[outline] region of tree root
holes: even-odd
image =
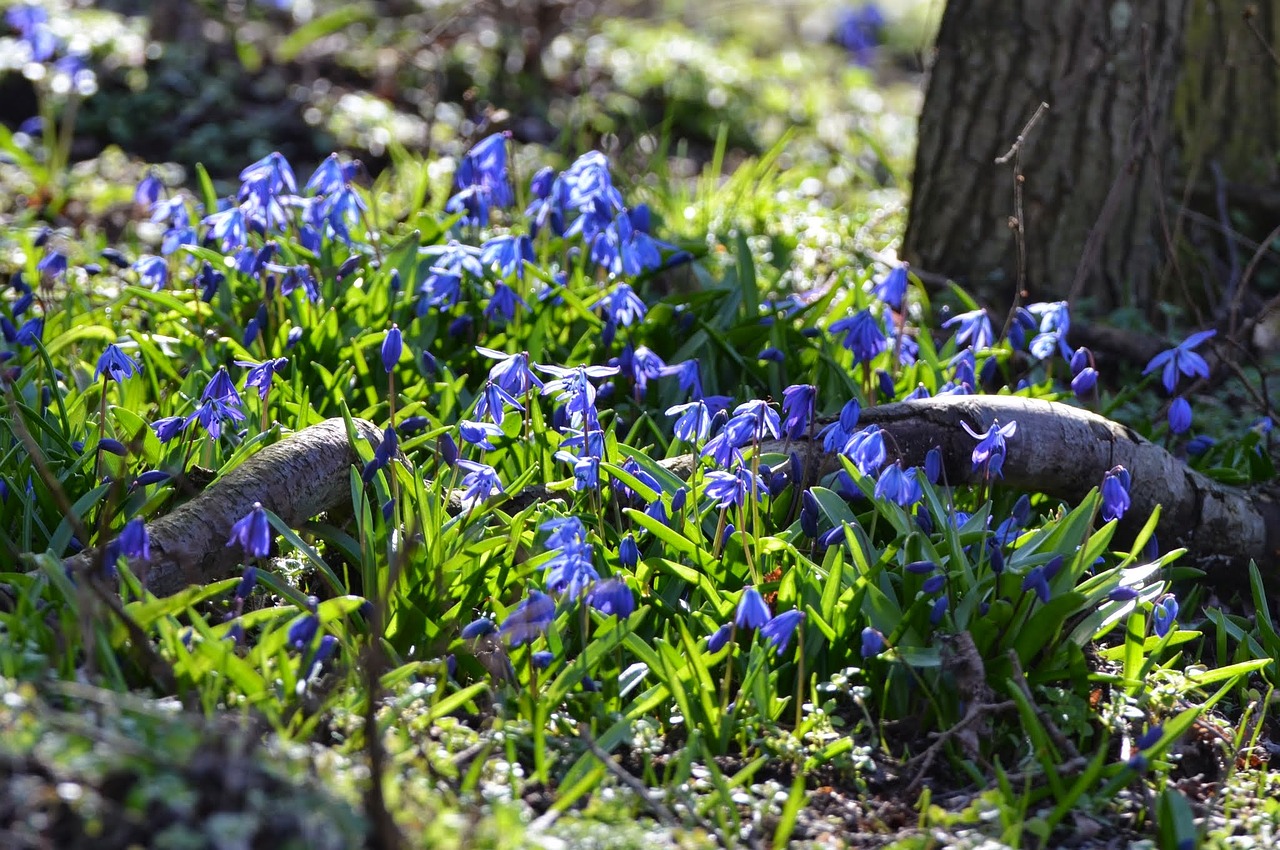
[[[295,528],[317,515],[350,503],[349,469],[360,460],[349,441],[344,420],[337,417],[307,428],[261,450],[191,500],[148,525],[151,555],[149,562],[134,560],[129,564],[149,590],[159,596],[171,595],[191,584],[210,582],[232,574],[245,557],[240,545],[227,546],[232,525],[248,513],[257,501]],[[372,423],[356,419],[356,431],[375,448],[381,443],[383,432]],[[94,563],[95,553],[87,549],[66,561],[71,570],[88,570]]]
[[[1163,507],[1157,531],[1163,549],[1185,545],[1199,564],[1211,566],[1210,581],[1233,584],[1243,578],[1245,565],[1252,559],[1265,569],[1274,568],[1280,555],[1280,506],[1267,494],[1216,483],[1126,427],[1088,411],[1060,403],[1006,396],[952,396],[883,405],[863,411],[860,425],[876,424],[886,431],[890,458],[918,466],[933,447],[940,448],[948,484],[975,483],[981,480],[970,459],[975,442],[961,427],[962,420],[981,433],[994,422],[1018,422],[1018,433],[1009,441],[1002,486],[1075,502],[1099,485],[1108,469],[1122,464],[1131,474],[1131,507],[1122,524],[1122,533],[1134,533],[1158,505]],[[227,547],[231,526],[259,502],[296,528],[317,514],[343,507],[349,498],[349,468],[358,461],[341,419],[330,419],[265,448],[189,502],[149,525],[152,557],[148,564],[132,564],[153,594],[169,595],[192,583],[207,582],[231,574],[244,556],[238,546]],[[766,442],[762,452],[799,452],[812,482],[842,468],[839,456],[802,440]],[[540,486],[509,495],[506,501],[518,507],[556,497]],[[670,471],[685,478],[695,466],[697,455],[683,455],[660,462]],[[369,421],[355,420],[358,434],[376,448],[382,432]],[[93,563],[91,551],[69,558],[68,566],[84,569]],[[456,506],[460,495],[453,492],[449,501]]]

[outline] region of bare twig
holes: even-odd
[[[1256,7],[1246,5],[1243,17],[1247,27],[1255,37],[1259,44],[1266,52],[1275,64],[1280,66],[1280,57],[1271,46],[1267,36],[1261,32],[1256,23],[1257,11]]]
[[[1010,225],[1014,229],[1018,260],[1016,287],[1009,312],[1002,332],[1002,336],[1008,333],[1025,292],[1027,277],[1027,270],[1023,191],[1025,179],[1021,166],[1021,156],[1023,147],[1029,134],[1049,108],[1048,102],[1041,102],[1005,154],[995,159],[995,164],[1002,165],[1013,161],[1013,189],[1014,213],[1010,220]]]
[[[970,726],[994,714],[1017,709],[1017,704],[1013,699],[996,703],[971,702],[964,716],[953,726],[935,735],[935,740],[921,753],[908,761],[906,767],[916,771],[916,775],[906,787],[904,793],[909,796],[915,794],[923,784],[933,763],[946,745],[955,737],[967,731]]]
[[[611,773],[641,799],[664,826],[673,827],[680,825],[680,821],[672,810],[654,795],[645,783],[627,771],[606,751],[594,740],[585,724],[579,724],[579,736],[589,750],[605,767]]]
[[[1079,757],[1079,753],[1074,744],[1057,726],[1049,714],[1040,707],[1031,691],[1021,666],[1016,650],[1010,649],[1007,653],[1007,657],[1010,662],[1012,670],[1012,681],[1035,711],[1037,717],[1057,747],[1070,759],[1075,759]]]

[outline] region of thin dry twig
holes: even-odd
[[[579,724],[579,737],[591,752],[606,768],[612,774],[642,800],[664,826],[673,827],[680,825],[680,821],[672,810],[656,798],[646,784],[630,773],[613,759],[612,755],[606,751],[594,740],[585,724]]]
[[[1012,670],[1012,680],[1035,711],[1037,717],[1046,730],[1056,746],[1071,759],[1079,758],[1079,753],[1072,741],[1062,732],[1049,715],[1038,703],[1032,693],[1021,666],[1016,650],[1010,649],[1007,654]]]
[[[1023,192],[1025,178],[1021,166],[1021,152],[1028,136],[1040,119],[1050,108],[1048,102],[1041,102],[1005,154],[995,159],[995,164],[1000,165],[1012,162],[1013,168],[1014,215],[1010,218],[1010,224],[1014,230],[1018,257],[1017,281],[1014,295],[1002,335],[1007,334],[1025,291],[1027,275],[1026,249]]]
[[[981,702],[971,702],[964,716],[950,728],[935,734],[935,739],[923,752],[909,760],[905,766],[909,769],[916,769],[916,774],[905,790],[906,795],[913,795],[921,788],[933,763],[946,745],[971,726],[993,714],[1017,709],[1017,703],[1011,699],[997,703]]]

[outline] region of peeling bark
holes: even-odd
[[[1130,472],[1132,504],[1121,533],[1137,531],[1157,505],[1163,506],[1157,533],[1164,549],[1185,545],[1199,564],[1215,566],[1210,581],[1234,584],[1251,558],[1270,571],[1280,562],[1280,506],[1267,496],[1216,483],[1126,427],[1088,411],[1060,403],[1005,396],[980,395],[946,397],[883,405],[863,411],[860,424],[877,424],[887,432],[890,455],[908,465],[919,465],[935,445],[942,451],[947,482],[957,484],[978,482],[970,460],[975,441],[960,427],[963,420],[980,433],[996,421],[1018,423],[1017,434],[1009,440],[1002,485],[1077,503],[1114,467],[1121,464]],[[190,502],[148,526],[153,557],[148,565],[133,565],[153,593],[167,596],[190,584],[216,580],[232,573],[243,557],[239,547],[227,547],[231,526],[259,502],[295,527],[317,515],[345,506],[349,497],[349,468],[359,460],[348,441],[343,419],[331,419],[263,449]],[[762,452],[809,452],[811,483],[843,467],[838,456],[802,441],[763,443]],[[507,503],[520,506],[559,497],[538,486],[510,495]],[[684,478],[693,470],[696,454],[662,460],[663,467]],[[376,448],[382,432],[370,422],[355,420],[359,434]],[[84,552],[68,560],[68,566],[84,569],[92,564],[93,552]],[[454,492],[449,500],[456,509],[460,494]]]

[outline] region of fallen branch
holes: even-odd
[[[348,439],[344,419],[335,418],[307,428],[261,450],[185,504],[148,525],[151,555],[150,562],[133,561],[130,565],[149,590],[159,596],[170,595],[192,584],[209,582],[230,575],[245,557],[240,547],[227,545],[232,525],[248,513],[257,501],[295,528],[317,515],[350,503],[349,469],[359,460]],[[356,429],[374,448],[382,442],[382,431],[372,423],[356,419]],[[86,550],[66,561],[73,570],[86,570],[93,564],[94,552]]]
[[[1002,486],[1076,502],[1101,482],[1108,469],[1120,464],[1130,472],[1132,505],[1121,531],[1137,529],[1159,504],[1162,512],[1157,532],[1163,549],[1186,545],[1198,563],[1213,566],[1212,581],[1229,583],[1240,579],[1249,559],[1271,568],[1280,553],[1280,506],[1267,495],[1220,484],[1193,470],[1161,448],[1111,420],[1066,404],[1006,396],[981,395],[944,397],[884,405],[863,411],[860,425],[877,424],[887,432],[890,457],[917,466],[933,446],[941,449],[948,484],[974,483],[979,480],[970,460],[975,441],[960,427],[963,420],[980,433],[997,420],[1018,422],[1018,433],[1009,442]],[[226,546],[231,526],[259,502],[296,528],[318,514],[345,506],[349,497],[349,469],[358,462],[341,419],[331,419],[263,449],[191,501],[150,525],[152,559],[148,565],[134,564],[152,592],[167,596],[192,583],[207,582],[231,574],[242,559],[240,548]],[[842,467],[839,456],[821,451],[817,443],[776,441],[762,444],[763,453],[800,451],[811,471],[811,484]],[[508,502],[520,506],[557,497],[538,486],[509,495]],[[662,466],[686,478],[698,460],[694,454],[663,460]],[[357,431],[376,448],[382,435],[374,424],[356,419]],[[86,551],[68,560],[72,567],[86,568],[93,554]]]

